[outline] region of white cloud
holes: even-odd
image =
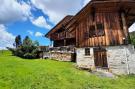
[[[49,20],[52,22],[56,23],[61,20],[61,19],[67,15],[73,15],[77,13],[82,7],[82,0],[31,0],[32,4],[37,8],[41,10],[42,10],[43,13],[49,16]]]
[[[84,7],[87,3],[88,5],[88,2],[92,1],[90,0],[84,0],[83,5]]]
[[[35,10],[35,8],[37,8],[40,9],[44,14],[49,16],[49,21],[53,22],[53,23],[56,23],[59,21],[64,17],[69,14],[69,15],[75,15],[82,8],[83,5],[82,4],[86,3],[88,0],[32,0],[25,2],[23,0],[0,0],[0,24],[10,23],[11,22],[19,21],[19,20],[27,20],[28,18],[35,17],[32,14],[31,10]],[[38,22],[35,22],[36,26],[45,27],[45,28],[50,28],[50,26],[47,24],[45,19],[43,19],[43,17],[42,17],[42,20],[41,20],[41,17],[38,18],[36,20],[34,19],[34,21],[37,21],[38,20],[38,21],[41,20],[39,24]],[[41,22],[42,21],[46,22],[44,23],[45,25],[43,26],[43,22]],[[42,23],[42,24],[41,24]]]
[[[31,7],[28,3],[21,1],[22,2],[17,2],[17,0],[0,0],[0,24],[3,24],[16,21],[21,20],[25,20],[31,16]]]
[[[0,38],[0,49],[5,49],[7,47],[13,47],[14,40],[15,36],[12,34],[6,31],[6,27],[4,25],[0,24],[0,35],[1,33]]]
[[[44,35],[44,34],[40,32],[36,32],[35,35],[36,37],[40,37]]]
[[[32,23],[37,26],[43,28],[45,28],[50,29],[51,27],[47,22],[45,18],[42,16],[40,16],[36,19],[31,19]]]
[[[26,32],[29,33],[32,37],[33,35],[33,31],[29,30]]]
[[[129,32],[131,32],[135,31],[135,22],[133,25],[131,25],[130,29],[129,27]]]

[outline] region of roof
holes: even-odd
[[[66,29],[68,29],[74,25],[75,23],[79,23],[80,20],[85,16],[89,15],[90,12],[91,14],[94,10],[94,8],[98,8],[103,7],[107,8],[108,7],[115,7],[119,10],[124,9],[122,10],[126,10],[126,11],[128,26],[131,26],[135,21],[135,0],[92,0],[83,8],[74,16],[67,16],[55,26],[52,30],[48,32],[45,36],[48,37],[49,34],[53,33],[59,29],[63,24],[63,23],[65,24],[66,22]]]
[[[120,12],[120,10],[124,10],[126,14],[127,18],[127,23],[129,28],[135,21],[135,0],[101,0],[103,1],[99,0],[94,0],[94,2],[92,2],[92,5],[95,7],[103,7],[101,6],[108,7],[116,7]]]
[[[127,16],[127,19],[128,17],[127,22],[128,26],[131,26],[135,21],[135,0],[93,0],[91,1],[74,16],[70,22],[66,27],[68,29],[73,25],[75,24],[73,23],[77,23],[81,21],[80,20],[85,16],[90,14],[88,13],[92,13],[94,10],[94,8],[99,8],[106,7],[104,8],[110,7],[114,7],[118,9],[118,10],[122,10],[121,9],[128,11],[126,12]]]
[[[49,35],[57,31],[64,25],[64,26],[71,20],[73,16],[69,15],[68,15],[60,21],[57,25],[48,32],[45,36],[49,38]]]

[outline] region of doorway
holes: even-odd
[[[108,68],[107,57],[107,52],[105,48],[97,47],[98,48],[94,48],[94,58],[95,66],[98,68]]]

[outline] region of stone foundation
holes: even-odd
[[[134,73],[135,75],[135,51],[133,46],[131,45],[127,45],[129,46],[114,46],[105,48],[107,49],[107,57],[109,69],[110,71],[116,74],[126,74],[131,73],[129,74]]]
[[[55,59],[53,60],[64,61],[74,61],[74,54],[73,53],[69,53],[55,52],[49,52],[51,53],[46,53],[44,54],[44,58]]]
[[[107,51],[107,56],[108,68],[110,72],[117,74],[126,74],[130,73],[131,75],[131,73],[135,74],[135,51],[133,46],[131,45],[124,46],[124,45],[122,46],[111,46],[105,47]],[[99,70],[97,69],[96,69],[94,61],[94,53],[93,48],[90,48],[90,56],[85,56],[85,48],[78,48],[76,49],[77,57],[77,63],[78,67],[91,69],[92,70]]]
[[[94,67],[94,59],[93,52],[93,48],[90,48],[90,56],[85,56],[85,49],[83,48],[77,48],[76,52],[77,54],[77,61],[76,61],[78,66],[82,68],[90,68]]]

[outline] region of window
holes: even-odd
[[[97,29],[96,31],[95,25],[91,25],[89,29],[89,36],[90,38],[98,36],[104,36],[105,34],[104,29],[104,25],[100,23],[97,23],[96,27],[97,25]]]
[[[97,36],[104,36],[105,34],[104,29],[104,25],[100,23],[98,23],[97,26]]]
[[[90,48],[85,48],[85,56],[90,56]]]
[[[84,39],[88,39],[89,38],[89,34],[90,33],[86,32],[84,34]]]
[[[95,37],[96,35],[95,26],[93,24],[91,27],[90,25],[89,32],[89,37]]]

